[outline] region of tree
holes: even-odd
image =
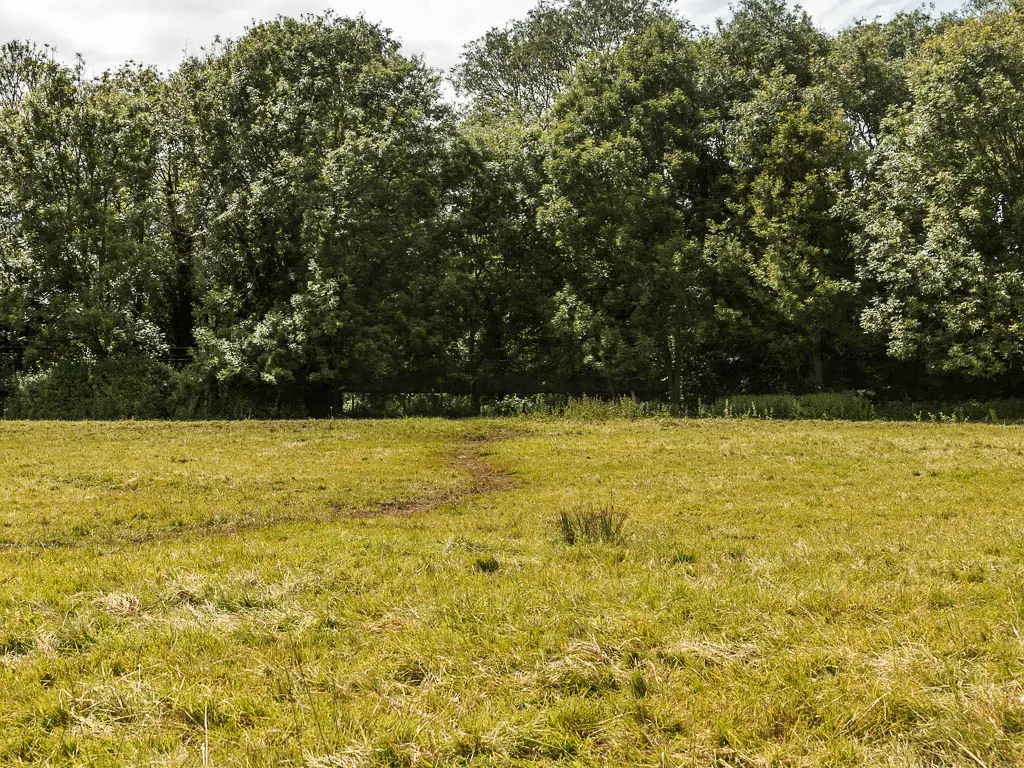
[[[717,377],[731,388],[784,389],[823,388],[829,371],[852,343],[846,330],[852,325],[854,274],[850,244],[855,222],[846,206],[864,160],[856,149],[851,125],[826,66],[832,42],[799,7],[790,8],[783,0],[745,0],[735,7],[732,20],[718,23],[717,34],[703,40],[703,71],[716,108],[714,130],[729,168],[728,210],[706,245],[713,267],[717,322]]]
[[[820,89],[798,87],[796,76],[777,74],[763,83],[752,99],[736,108],[736,119],[729,129],[728,151],[735,185],[729,202],[733,215],[720,233],[719,250],[738,249],[748,272],[751,306],[761,327],[767,326],[774,354],[794,371],[789,381],[799,386],[808,383],[816,389],[824,388],[826,346],[848,327],[854,274],[850,240],[851,228],[839,203],[850,188],[851,155],[847,124],[839,107]]]
[[[24,99],[39,85],[52,75],[57,68],[51,49],[38,46],[30,42],[18,41],[10,41],[0,46],[0,112],[17,110]]]
[[[688,30],[673,22],[662,22],[626,42],[620,50],[587,62],[555,109],[549,139],[549,197],[541,216],[555,234],[569,264],[569,278],[560,298],[559,318],[567,332],[577,335],[584,359],[613,387],[662,388],[678,406],[686,379],[693,377],[709,308],[702,245],[714,211],[719,170],[705,133],[704,96],[700,89],[698,52]]]
[[[1024,16],[1014,11],[992,13],[953,25],[925,43],[910,68],[912,107],[890,120],[890,133],[879,147],[879,170],[863,217],[866,235],[860,254],[860,273],[872,298],[861,319],[865,329],[882,337],[893,359],[921,362],[931,370],[981,379],[1020,374],[1024,353],[1024,255],[1020,252],[1024,226],[1024,146],[1020,138],[1024,125]]]
[[[196,259],[196,282],[205,288],[198,298],[197,365],[211,388],[234,387],[279,410],[325,412],[344,388],[370,388],[419,376],[443,356],[443,330],[429,312],[441,271],[437,231],[450,199],[449,156],[455,130],[448,109],[441,103],[437,78],[418,61],[401,57],[398,44],[377,25],[328,15],[265,22],[188,66],[195,87],[194,110],[203,217]]]
[[[152,192],[160,139],[153,133],[151,93],[159,79],[153,70],[129,67],[86,82],[81,63],[75,68],[53,68],[25,97],[17,112],[8,112],[0,130],[0,154],[5,182],[1,259],[7,282],[3,297],[17,345],[24,350],[24,365],[44,368],[66,359],[92,359],[135,354],[154,358],[165,351],[158,298],[165,262],[160,234],[154,227]]]
[[[3,282],[0,305],[4,318],[6,348],[13,352],[14,368],[20,372],[13,412],[36,416],[154,417],[166,413],[167,348],[161,292],[169,262],[154,206],[154,182],[161,142],[153,121],[153,95],[160,81],[154,70],[129,65],[92,80],[84,79],[82,62],[71,68],[48,65],[15,109],[7,109],[0,125],[0,174],[5,180],[0,217],[0,272]]]
[[[901,12],[889,21],[858,22],[838,34],[823,65],[822,78],[834,88],[852,125],[858,142],[868,150],[874,149],[880,140],[883,121],[891,110],[910,104],[912,96],[909,80],[909,60],[942,23],[919,9],[909,12]]]
[[[700,34],[672,13],[670,0],[543,0],[525,17],[468,44],[453,78],[468,107],[460,113],[443,99],[439,77],[377,25],[331,15],[277,18],[186,60],[169,76],[132,64],[90,79],[81,61],[65,67],[45,48],[19,41],[0,46],[0,387],[9,413],[29,415],[323,415],[339,406],[343,392],[467,391],[478,409],[485,394],[558,390],[666,394],[677,406],[685,394],[899,386],[902,377],[929,371],[933,381],[974,382],[994,393],[1022,382],[1024,285],[1022,256],[1024,32],[1017,0],[977,0],[969,13],[934,17],[918,10],[828,34],[785,0],[739,0],[730,19]]]
[[[671,17],[669,0],[543,0],[523,18],[502,28],[496,28],[466,46],[459,65],[454,70],[454,81],[459,92],[469,98],[477,115],[493,118],[511,118],[524,123],[538,122],[549,112],[579,64],[589,53],[612,53],[630,36],[641,32],[653,23]]]
[[[544,146],[540,132],[507,121],[483,126],[471,123],[464,127],[461,159],[464,170],[457,192],[452,220],[443,298],[439,311],[450,318],[450,327],[457,330],[449,360],[452,373],[467,378],[476,403],[485,388],[493,391],[526,390],[565,385],[574,372],[565,367],[550,321],[554,313],[553,298],[563,282],[561,263],[552,241],[538,225],[536,214],[544,182]]]
[[[22,294],[17,260],[9,250],[15,245],[15,231],[20,225],[20,213],[14,187],[16,181],[15,166],[0,159],[0,244],[8,249],[7,253],[0,252],[0,391],[9,388],[13,374],[20,369],[23,348],[17,329],[20,323]],[[48,49],[42,49],[30,42],[12,41],[0,46],[0,133],[8,135],[17,130],[18,112],[25,98],[57,69]]]
[[[717,33],[706,42],[711,63],[706,75],[716,86],[725,105],[742,103],[750,99],[764,79],[777,75],[792,78],[797,87],[807,87],[816,82],[815,62],[827,55],[830,41],[799,5],[791,8],[785,0],[741,0],[732,8],[733,16],[727,21],[718,20]]]
[[[205,118],[193,109],[195,97],[203,83],[203,65],[191,60],[158,84],[153,93],[153,109],[154,129],[161,140],[155,171],[154,201],[158,223],[167,250],[170,267],[163,285],[162,300],[166,315],[166,330],[172,360],[178,368],[189,362],[196,342],[195,315],[199,294],[196,278],[197,251],[206,214],[204,189],[207,180],[202,176],[200,125]]]

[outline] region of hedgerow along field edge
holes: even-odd
[[[197,424],[1,424],[0,429],[0,762],[66,765],[310,765],[1018,765],[1024,758],[1024,644],[1019,633],[1022,574],[1022,429],[985,425],[650,420],[594,422],[522,420]],[[568,543],[558,528],[560,514],[610,509],[626,521],[614,541]]]

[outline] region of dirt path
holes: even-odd
[[[197,537],[241,534],[280,525],[305,523],[318,524],[330,524],[350,520],[385,518],[406,518],[428,513],[479,496],[510,488],[514,481],[512,476],[492,466],[485,459],[487,447],[510,437],[513,433],[507,429],[489,433],[464,434],[451,460],[451,467],[469,476],[469,483],[436,496],[393,502],[384,502],[361,509],[353,509],[340,505],[327,505],[321,514],[289,514],[254,520],[205,524],[201,523],[173,529],[160,529],[136,533],[126,530],[120,533],[111,530],[109,538],[94,540],[86,538],[69,541],[8,543],[0,544],[0,552],[72,549],[89,546],[116,548]]]
[[[364,510],[339,515],[338,519],[353,518],[396,517],[408,517],[433,511],[441,507],[457,503],[473,497],[501,491],[510,487],[515,480],[512,476],[494,467],[485,460],[486,447],[508,438],[513,434],[508,430],[501,430],[493,433],[464,435],[460,447],[455,453],[451,463],[454,468],[469,475],[470,481],[467,487],[453,490],[439,497],[398,502],[386,502]]]

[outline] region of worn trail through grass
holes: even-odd
[[[491,433],[477,433],[464,435],[457,449],[453,452],[451,466],[454,472],[465,476],[466,482],[461,486],[430,495],[398,501],[380,501],[364,508],[353,508],[341,501],[328,503],[320,512],[270,515],[259,519],[223,520],[209,520],[136,534],[129,532],[111,537],[109,542],[119,546],[136,545],[202,535],[215,536],[243,534],[265,528],[299,522],[329,524],[348,519],[384,517],[406,517],[433,511],[444,506],[457,504],[472,497],[508,488],[513,480],[510,475],[489,465],[481,455],[486,446],[509,436],[508,430],[496,430]],[[58,547],[70,548],[94,542],[88,537],[76,540],[54,540],[39,542],[0,541],[0,551],[33,548],[50,549]]]
[[[343,517],[356,518],[369,518],[385,516],[404,517],[431,512],[447,505],[456,505],[473,497],[509,489],[515,480],[509,472],[496,468],[487,462],[488,447],[511,436],[511,432],[502,428],[486,432],[466,434],[460,438],[461,442],[452,457],[452,467],[469,478],[466,485],[433,498],[414,499],[401,502],[382,502],[368,509],[348,513]]]
[[[348,519],[409,516],[421,514],[509,486],[510,475],[489,465],[481,454],[490,445],[511,436],[509,429],[487,427],[445,438],[442,456],[430,455],[442,482],[409,483],[391,499],[389,490],[383,499],[364,500],[367,485],[373,487],[374,477],[365,478],[361,466],[342,494],[324,498],[314,498],[329,487],[323,482],[311,486],[307,481],[314,461],[303,461],[307,482],[293,475],[297,495],[308,489],[314,492],[297,501],[280,492],[288,486],[283,480],[272,480],[269,496],[286,496],[269,500],[259,497],[235,475],[227,478],[225,485],[209,493],[217,507],[186,522],[174,512],[192,509],[205,499],[189,498],[209,489],[187,481],[184,485],[148,466],[142,471],[119,472],[133,475],[125,480],[117,479],[109,469],[99,479],[79,466],[74,455],[68,457],[57,482],[52,485],[54,501],[62,513],[70,511],[60,498],[65,487],[91,489],[74,503],[74,514],[52,521],[45,513],[34,522],[42,535],[30,538],[12,524],[13,513],[0,524],[0,551],[33,548],[73,547],[108,542],[122,547],[191,536],[239,534],[296,522],[328,524]],[[0,497],[12,505],[29,506],[16,495],[16,486],[37,488],[46,481],[24,475],[4,478],[7,488],[0,487]],[[321,473],[328,477],[337,469],[342,477],[347,467],[320,466]],[[171,514],[153,515],[147,500]],[[406,474],[428,468],[404,466],[397,469]],[[157,499],[138,499],[149,486]],[[131,516],[110,514],[117,509],[133,509]],[[243,472],[251,469],[244,461],[232,468]],[[195,459],[170,458],[173,463],[189,464]],[[19,537],[3,537],[2,530],[23,534]],[[99,526],[109,527],[104,536],[97,536]],[[36,470],[39,465],[28,463],[18,467]],[[441,458],[447,458],[447,467],[435,466]],[[63,528],[64,536],[52,533]]]

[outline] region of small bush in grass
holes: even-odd
[[[0,657],[7,656],[19,656],[26,655],[34,649],[35,645],[35,640],[26,637],[10,636],[0,637]]]
[[[558,518],[558,528],[560,539],[570,546],[586,543],[621,543],[624,539],[624,531],[628,515],[616,511],[614,504],[597,506],[589,504],[585,506],[578,506],[570,511],[563,511]]]
[[[649,692],[649,687],[641,669],[635,669],[630,678],[630,688],[635,698],[645,698]]]

